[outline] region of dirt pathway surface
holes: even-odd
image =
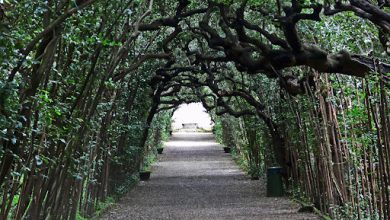
[[[264,180],[253,181],[240,170],[229,155],[224,153],[221,146],[215,142],[213,135],[202,133],[175,133],[170,141],[166,145],[163,155],[159,155],[159,162],[152,168],[153,172],[150,181],[142,182],[136,187],[116,205],[105,214],[101,219],[143,219],[147,220],[160,219],[197,219],[201,220],[212,219],[289,219],[318,219],[314,214],[298,213],[298,206],[285,198],[266,198],[265,193],[266,184]]]

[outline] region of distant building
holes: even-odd
[[[183,123],[182,126],[183,129],[198,129],[199,128],[197,123]]]

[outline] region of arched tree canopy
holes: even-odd
[[[381,72],[390,72],[390,66],[384,62],[386,57],[378,59],[374,57],[383,57],[382,51],[388,52],[389,25],[388,3],[380,1],[376,4],[365,1],[323,1],[262,1],[209,1],[200,3],[195,1],[163,1],[156,4],[155,10],[151,10],[149,20],[139,23],[135,28],[142,32],[169,33],[159,38],[157,50],[163,54],[154,54],[155,57],[165,55],[168,61],[165,68],[199,68],[204,64],[212,63],[221,68],[227,65],[234,65],[239,72],[250,74],[263,74],[271,78],[278,78],[282,87],[292,94],[304,93],[303,79],[294,74],[294,67],[309,67],[320,73],[339,73],[359,77],[364,77],[379,68]],[[371,23],[364,27],[376,33],[381,44],[374,45],[369,51],[349,51],[345,49],[339,50],[324,48],[321,44],[321,32],[315,32],[316,25],[321,24],[330,17],[342,14],[344,19],[355,19],[356,25],[367,20]],[[157,74],[155,80],[161,79],[162,74]],[[342,30],[336,34],[343,34]],[[305,75],[310,80],[310,75]],[[161,69],[158,73],[165,70]]]
[[[0,219],[75,219],[77,215],[92,216],[111,196],[125,192],[134,181],[134,174],[149,166],[155,155],[155,150],[169,137],[171,112],[182,103],[201,102],[216,122],[217,137],[225,144],[237,147],[237,152],[254,167],[253,173],[257,175],[266,165],[279,164],[286,170],[284,176],[287,183],[294,182],[315,206],[334,217],[344,217],[353,212],[354,218],[389,219],[390,121],[388,109],[390,61],[390,0],[117,0],[113,1],[83,0],[38,1],[28,0],[0,0],[0,193],[3,197],[0,203]]]

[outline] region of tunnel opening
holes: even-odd
[[[214,126],[213,122],[210,115],[200,102],[195,102],[193,103],[185,104],[181,104],[174,112],[172,116],[172,120],[171,125],[173,132],[211,132]]]

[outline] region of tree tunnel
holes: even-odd
[[[292,192],[302,197],[333,218],[390,219],[390,127],[389,106],[390,4],[388,0],[321,0],[317,1],[289,0],[212,0],[204,1],[182,0],[130,0],[108,1],[87,0],[65,1],[7,1],[0,1],[0,192],[0,219],[74,219],[78,216],[91,217],[112,198],[125,193],[136,181],[133,174],[138,172],[145,157],[145,150],[162,144],[161,133],[167,137],[168,124],[173,112],[182,104],[200,103],[209,114],[224,121],[223,129],[238,131],[237,144],[249,146],[264,146],[273,153],[263,157],[270,158],[287,170],[285,178],[290,183]]]
[[[272,120],[263,103],[258,100],[258,85],[254,84],[250,76],[238,75],[234,74],[234,67],[229,68],[222,65],[217,64],[208,66],[204,65],[199,67],[189,68],[174,67],[170,69],[158,70],[155,77],[151,80],[156,84],[151,85],[155,90],[153,94],[154,103],[149,113],[149,126],[151,123],[154,115],[161,111],[166,111],[172,109],[176,109],[184,103],[200,102],[207,111],[213,111],[217,117],[227,114],[237,117],[246,116],[256,116],[267,128],[272,141],[271,147],[274,153],[274,157],[279,165],[283,167],[287,170],[291,164],[288,160],[289,157],[286,151],[283,137],[279,130],[277,123]],[[143,144],[148,136],[148,129],[145,129]]]

